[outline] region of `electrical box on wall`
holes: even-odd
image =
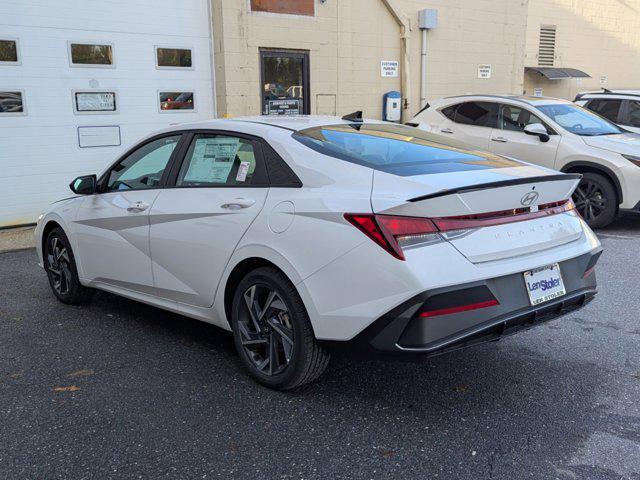
[[[431,29],[437,27],[438,21],[437,10],[433,9],[424,9],[419,11],[419,29]]]
[[[400,121],[401,117],[401,105],[402,101],[400,92],[396,91],[391,91],[383,94],[383,120],[387,121],[396,122]]]

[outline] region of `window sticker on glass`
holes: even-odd
[[[242,163],[241,161],[236,177],[236,181],[241,182],[245,182],[249,171],[250,166],[250,162],[243,161]]]
[[[203,183],[226,183],[233,166],[234,162],[239,146],[239,138],[223,137],[217,137],[213,138],[201,138],[197,139],[189,167],[184,177],[184,181],[188,182]]]

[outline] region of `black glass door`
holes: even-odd
[[[267,115],[294,115],[310,113],[309,100],[309,55],[305,52],[273,50],[261,50],[261,92],[262,114]]]

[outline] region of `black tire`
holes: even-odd
[[[578,187],[574,193],[573,198],[576,208],[591,228],[603,228],[612,222],[616,217],[618,210],[618,200],[616,191],[613,185],[607,178],[602,175],[597,173],[588,172],[583,174],[583,177]]]
[[[82,286],[79,280],[74,255],[69,241],[62,228],[56,227],[48,233],[43,250],[43,262],[52,291],[58,300],[66,304],[80,304],[88,302],[92,296],[95,290]]]
[[[329,353],[316,341],[306,309],[295,287],[283,273],[272,267],[260,267],[246,275],[237,287],[233,297],[231,323],[235,344],[243,364],[254,379],[267,387],[279,390],[290,390],[311,382],[318,378],[327,367],[330,357]],[[253,310],[248,309],[251,303]]]

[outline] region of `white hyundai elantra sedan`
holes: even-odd
[[[38,253],[56,298],[69,305],[86,301],[94,289],[104,290],[232,330],[241,361],[256,380],[272,388],[291,389],[316,379],[326,367],[331,350],[344,345],[351,351],[402,355],[434,355],[503,336],[563,315],[586,304],[597,293],[594,267],[602,250],[598,240],[576,211],[570,197],[581,178],[478,151],[468,151],[432,142],[428,133],[410,127],[362,119],[358,114],[345,117],[256,117],[178,125],[145,138],[100,175],[78,177],[70,186],[76,195],[56,203],[40,218],[36,230]]]

